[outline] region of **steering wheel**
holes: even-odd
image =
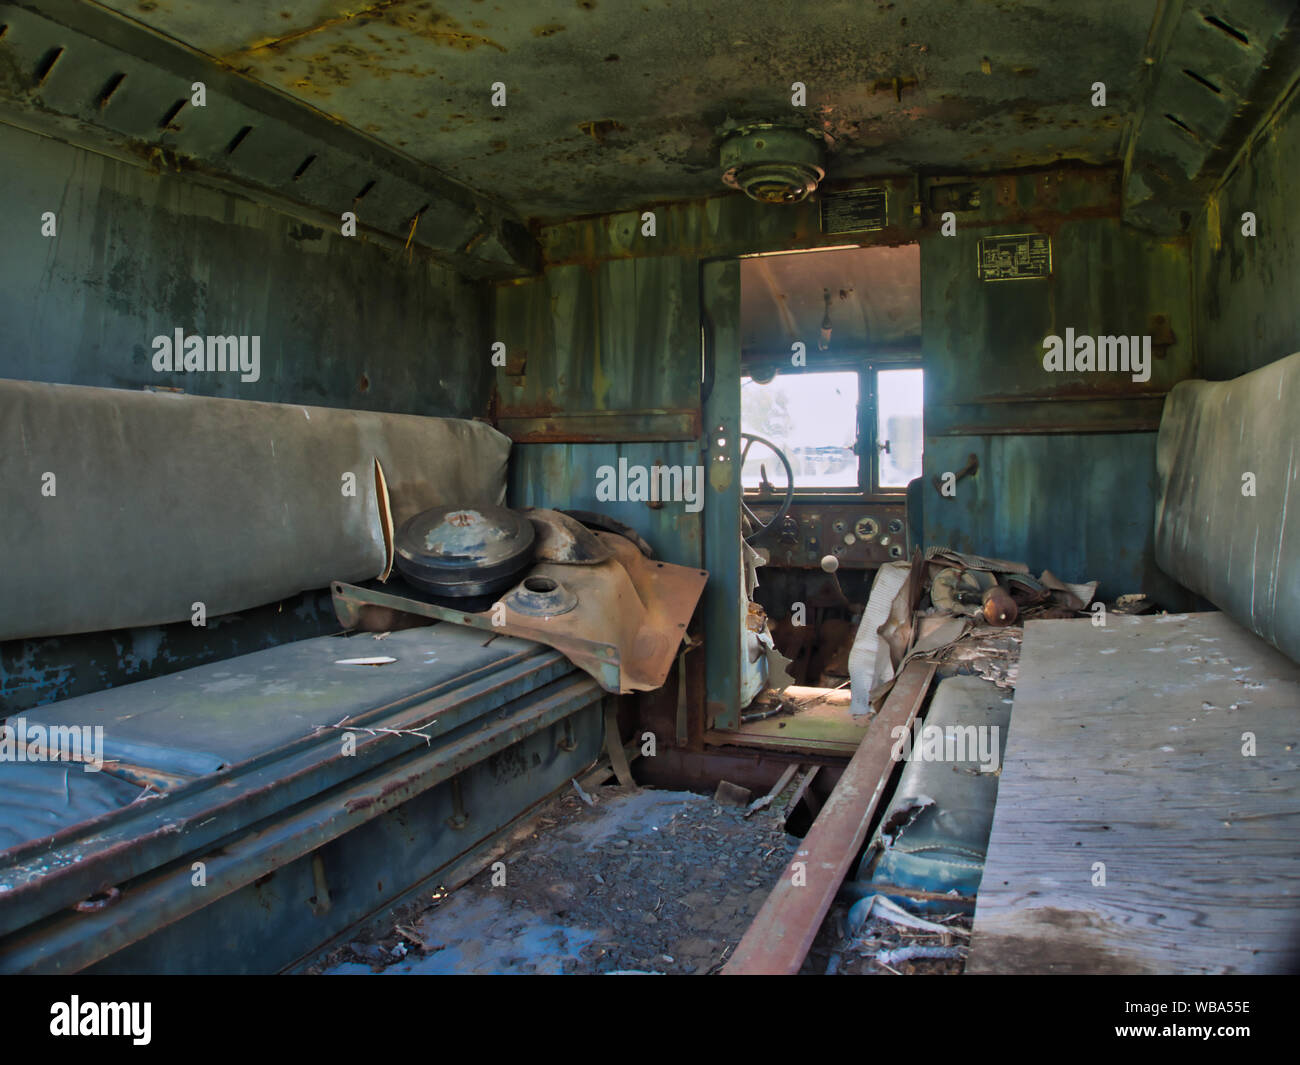
[[[756,527],[754,532],[743,538],[746,543],[752,543],[782,523],[789,511],[794,497],[794,490],[792,468],[787,456],[771,442],[753,434],[743,433],[739,435],[744,444],[740,458],[740,468],[743,469],[750,448],[755,442],[764,445],[776,455],[784,467],[786,478],[785,494],[781,504],[769,522],[763,523],[744,501],[742,488],[741,504],[744,512]]]

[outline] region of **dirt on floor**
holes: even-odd
[[[535,834],[450,895],[439,891],[372,924],[307,968],[308,973],[641,973],[706,974],[718,971],[739,941],[798,845],[769,811],[745,818],[743,808],[718,804],[710,797],[688,792],[597,788],[589,805],[571,791],[541,807]]]

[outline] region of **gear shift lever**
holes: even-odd
[[[821,568],[830,576],[831,581],[840,600],[846,604],[849,602],[840,585],[836,573],[839,567],[839,558],[832,554],[828,554],[822,557],[820,564]]]

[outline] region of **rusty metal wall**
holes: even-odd
[[[506,346],[506,365],[497,369],[495,413],[501,427],[519,441],[576,441],[692,438],[698,435],[700,345],[698,264],[689,257],[667,256],[552,267],[535,280],[497,287],[493,340]]]
[[[1296,203],[1295,175],[1300,172],[1300,88],[1296,87],[1256,132],[1256,136],[1223,186],[1215,192],[1193,230],[1193,263],[1197,308],[1199,353],[1205,376],[1212,380],[1229,379],[1300,350],[1300,207]],[[1255,215],[1256,236],[1243,234],[1245,212]]]
[[[1173,383],[1195,374],[1186,245],[1160,241],[1103,216],[1014,228],[1008,232],[1047,231],[1052,239],[1053,276],[1046,279],[988,282],[976,276],[977,242],[989,230],[960,230],[952,237],[928,236],[922,246],[922,342],[926,379],[924,494],[925,541],[977,553],[1024,560],[1036,571],[1047,567],[1066,580],[1099,579],[1106,597],[1144,589],[1170,600],[1180,594],[1154,567],[1152,535],[1156,494],[1154,443],[1164,396]],[[1043,365],[1045,336],[1063,336],[1068,327],[1078,335],[1153,335],[1150,380],[1139,383],[1123,372],[1047,372]],[[980,459],[979,473],[957,482],[953,498],[941,496],[931,479],[962,469],[971,453]]]
[[[702,563],[702,515],[673,500],[654,507],[644,502],[603,501],[596,497],[600,467],[619,465],[699,465],[700,353],[699,266],[692,256],[665,256],[552,266],[535,280],[496,286],[492,340],[506,346],[505,367],[497,367],[493,408],[499,427],[518,441],[512,454],[509,493],[511,504],[606,511],[638,530],[661,559],[697,567]]]
[[[927,380],[926,539],[975,552],[1023,558],[1033,569],[1052,568],[1065,578],[1101,579],[1105,595],[1147,588],[1172,600],[1183,593],[1155,571],[1150,540],[1155,500],[1154,434],[1167,388],[1196,373],[1187,242],[1155,238],[1120,223],[1119,169],[1066,165],[1008,174],[928,179],[919,191],[925,224],[910,225],[918,190],[907,178],[864,182],[888,189],[887,226],[877,233],[822,235],[815,202],[777,209],[727,195],[684,204],[654,205],[656,236],[644,235],[640,211],[593,217],[542,229],[540,239],[552,276],[568,279],[550,314],[597,320],[616,336],[632,337],[633,322],[662,311],[662,297],[591,300],[599,284],[585,280],[628,260],[660,263],[684,284],[686,262],[760,252],[831,246],[921,244],[922,338]],[[1044,337],[1070,328],[1092,335],[1154,335],[1151,379],[1139,384],[1125,374],[1045,373],[1042,363]],[[1044,280],[985,282],[976,275],[977,243],[981,236],[1045,232],[1053,241],[1053,276]],[[629,379],[639,364],[681,377],[677,384],[657,383],[648,396],[685,396],[696,378],[695,344],[674,364],[665,362],[664,335],[686,338],[696,326],[694,304],[686,299],[672,311],[682,319],[676,328],[624,343],[615,359],[602,351],[601,373],[608,375],[621,358]],[[572,462],[574,443],[544,461],[545,449],[516,464],[513,492],[527,479],[532,500],[577,492],[591,462]],[[565,351],[547,336],[546,345],[529,349],[528,376],[547,373],[557,398],[592,344]],[[956,214],[956,236],[940,234],[941,213],[929,207],[933,187],[973,182],[979,189],[979,207]],[[933,475],[960,469],[972,451],[982,460],[977,478],[960,482],[956,499],[939,499],[928,482]],[[497,333],[503,332],[503,307],[518,317],[524,297],[514,283],[498,287]],[[654,517],[623,517],[654,541]],[[540,349],[554,369],[547,372],[534,356]]]
[[[490,370],[483,338],[486,302],[483,288],[417,255],[410,260],[365,241],[307,225],[245,198],[206,188],[170,172],[155,173],[0,124],[0,156],[7,160],[4,183],[8,206],[0,226],[0,377],[125,388],[170,387],[204,395],[432,415],[473,416],[486,410]],[[261,335],[261,379],[245,383],[231,373],[156,373],[151,366],[152,338],[179,329],[203,335]],[[55,212],[57,235],[42,236],[42,212]]]

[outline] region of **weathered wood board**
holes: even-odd
[[[1110,615],[1104,628],[1085,620],[1028,622],[988,856],[979,893],[967,973],[1080,972],[1229,973],[1294,972],[1300,969],[1300,667],[1220,612],[1139,617]]]

